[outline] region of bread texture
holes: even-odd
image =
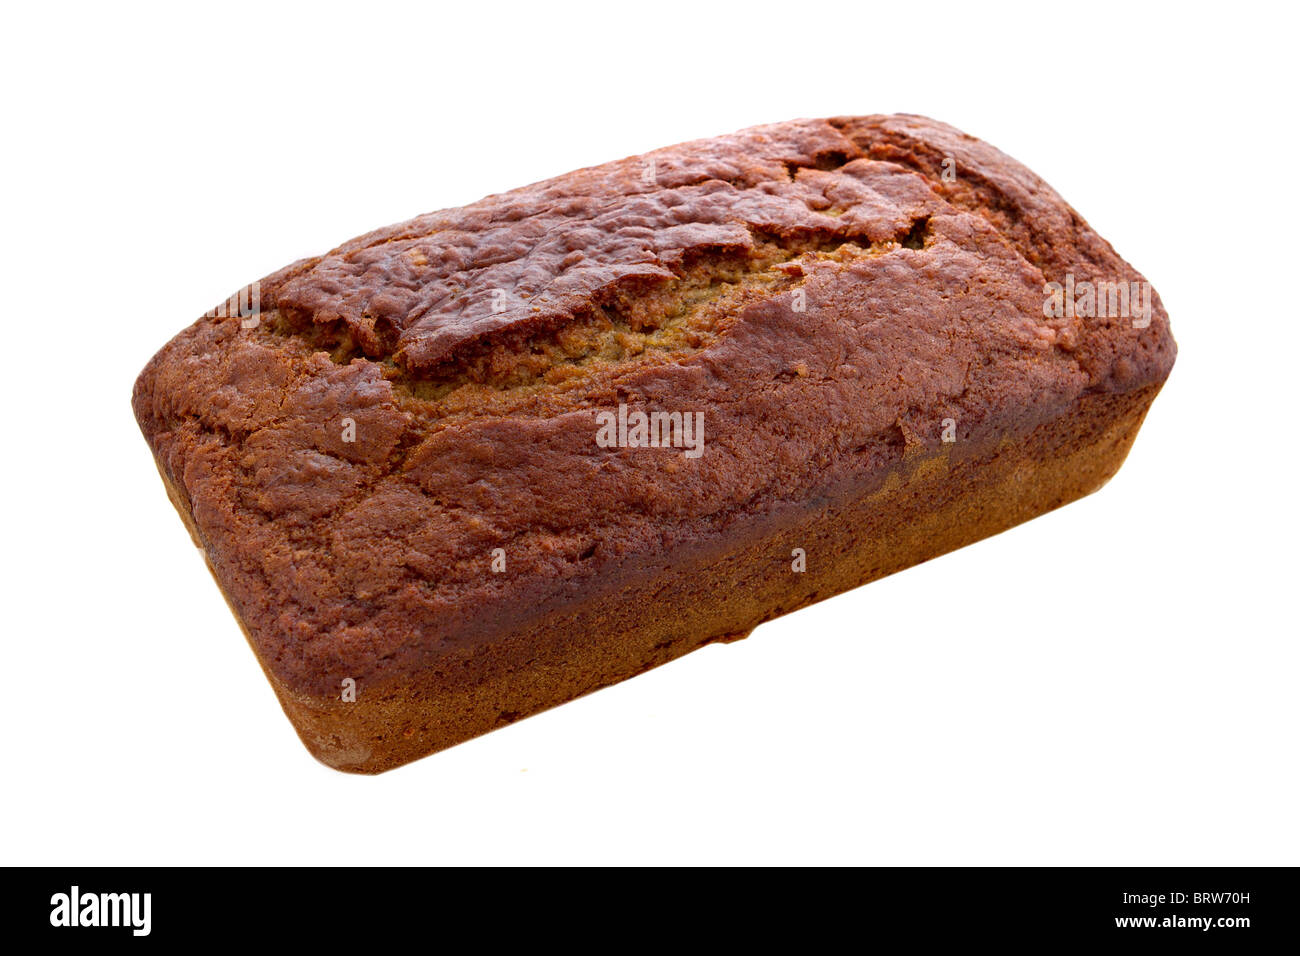
[[[182,331],[149,362],[136,383],[132,405],[170,493],[303,742],[325,764],[350,772],[381,772],[646,670],[711,642],[738,640],[762,622],[1008,528],[1095,490],[1117,470],[1176,357],[1166,312],[1149,285],[1040,178],[985,143],[928,118],[894,115],[783,122],[611,162],[382,229],[272,274]]]

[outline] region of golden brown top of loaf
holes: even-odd
[[[340,677],[382,677],[436,662],[446,649],[484,641],[516,619],[596,599],[684,550],[724,546],[800,507],[882,482],[912,448],[938,444],[945,419],[956,423],[959,452],[1036,426],[1090,391],[1125,391],[1164,380],[1176,353],[1164,310],[1153,296],[1149,321],[1044,309],[1050,284],[1144,282],[1047,184],[999,151],[948,126],[911,115],[792,121],[685,144],[583,170],[376,231],[261,280],[259,322],[246,329],[233,305],[185,330],[151,361],[135,386],[135,413],[165,471],[182,490],[219,579],[278,676],[299,688],[336,688]],[[598,446],[595,412],[618,408],[705,412],[706,452]],[[489,574],[491,550],[506,548],[510,574]]]

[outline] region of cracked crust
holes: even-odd
[[[1104,397],[1142,396],[1136,422],[1173,364],[1175,348],[1159,298],[1145,329],[1124,318],[1044,317],[1044,284],[1066,279],[1143,282],[1041,179],[989,146],[940,123],[907,115],[778,123],[591,168],[376,231],[261,280],[259,325],[242,329],[239,317],[203,317],[161,350],[138,378],[133,401],[139,423],[299,733],[348,678],[391,710],[367,723],[369,744],[329,744],[330,725],[315,725],[313,751],[334,764],[374,770],[420,754],[382,743],[384,722],[409,712],[418,750],[433,750],[490,727],[429,729],[430,701],[539,664],[538,633],[579,660],[600,642],[634,647],[676,610],[648,604],[607,633],[591,632],[599,608],[676,592],[677,581],[799,526],[810,510],[865,500],[891,487],[904,496],[918,461],[940,461],[955,472],[996,448],[1029,447],[1036,435],[1084,413],[1121,415]],[[631,409],[705,412],[705,455],[692,460],[679,449],[599,448],[594,414],[623,402]],[[619,666],[602,664],[601,678],[555,677],[565,658],[549,656],[553,698],[537,690],[526,706],[497,702],[510,720],[619,678]],[[692,632],[667,638],[675,655],[773,616],[759,601],[742,613],[697,619]],[[618,659],[626,677],[645,667],[652,644]],[[966,539],[955,530],[915,562]],[[556,622],[581,620],[588,633],[570,637]],[[493,549],[505,550],[506,571],[492,573]],[[953,422],[956,444],[942,442],[945,420]]]

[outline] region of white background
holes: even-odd
[[[422,4],[404,8],[370,2],[279,11],[271,4],[141,8],[8,6],[4,34],[4,417],[4,783],[0,791],[0,853],[7,864],[547,863],[1300,864],[1295,558],[1297,159],[1293,28],[1234,2],[1214,14],[1090,3],[1067,15],[1043,3],[1016,7],[849,4]],[[1122,472],[1098,494],[997,537],[762,627],[746,642],[704,650],[644,676],[377,778],[346,776],[319,765],[302,749],[164,492],[128,407],[133,377],[168,338],[245,282],[381,224],[654,147],[794,117],[894,111],[928,113],[988,140],[1043,175],[1161,291],[1181,350],[1178,363]]]

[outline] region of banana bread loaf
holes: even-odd
[[[1095,490],[1117,470],[1176,356],[1165,311],[1149,286],[1043,180],[988,145],[933,120],[901,115],[792,121],[686,144],[584,170],[375,231],[256,282],[179,334],[149,362],[134,387],[133,408],[171,495],[301,738],[317,758],[344,771],[380,772],[649,669],[710,642],[740,639],[764,621],[1005,529]]]

